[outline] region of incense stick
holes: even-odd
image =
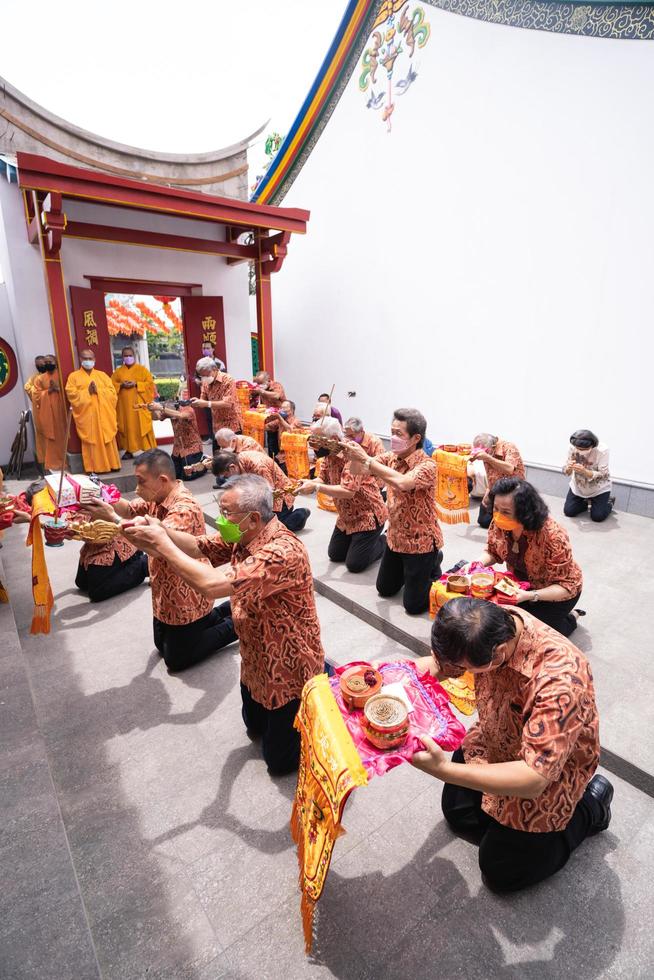
[[[331,402],[335,385],[333,384],[329,395],[326,409],[324,413],[321,420],[320,429],[324,423],[324,421],[327,416],[328,409],[331,417]]]
[[[69,407],[68,411],[63,453],[59,487],[56,504],[56,519],[59,518],[61,511],[60,506],[63,489],[64,472],[66,466],[67,450],[72,418],[72,407]]]

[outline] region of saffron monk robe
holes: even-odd
[[[64,450],[67,417],[64,396],[62,391],[55,354],[44,355],[44,373],[37,374],[32,391],[32,400],[35,426],[41,434],[42,460],[46,469],[55,470],[65,469]]]
[[[73,417],[81,441],[83,462],[86,472],[103,473],[120,469],[120,462],[116,442],[117,423],[116,414],[117,393],[109,376],[95,368],[95,356],[89,348],[80,351],[81,367],[69,375],[66,385],[66,395],[73,410]]]
[[[135,408],[139,404],[148,405],[155,396],[155,386],[153,376],[145,366],[136,363],[134,349],[129,346],[122,348],[123,365],[114,371],[111,379],[117,392],[117,409],[118,445],[120,449],[124,450],[123,459],[131,459],[135,453],[156,447],[151,414],[146,408]]]
[[[214,475],[222,487],[228,478],[241,474],[251,473],[264,478],[272,490],[282,491],[289,486],[289,479],[271,457],[260,451],[254,452],[246,451],[238,453],[231,453],[223,450],[214,456],[212,467]],[[273,508],[278,518],[287,528],[295,533],[303,529],[311,513],[308,508],[294,507],[294,495],[288,493],[278,496],[274,501]]]
[[[503,477],[514,476],[521,479],[525,479],[525,469],[523,460],[519,450],[516,445],[490,433],[481,433],[475,436],[473,443],[473,451],[470,457],[471,464],[477,461],[482,462],[486,474],[487,488],[480,504],[477,521],[480,526],[486,529],[490,526],[492,518],[492,508],[489,507],[490,493],[495,483]]]
[[[34,386],[37,378],[41,375],[45,373],[45,355],[37,355],[34,360],[35,371],[24,384],[24,390],[33,405]],[[35,439],[35,454],[37,462],[43,463],[44,455],[43,439],[35,413],[33,412]]]
[[[300,748],[299,733],[293,727],[304,683],[324,670],[324,656],[321,644],[310,563],[304,545],[278,521],[273,512],[271,486],[261,477],[250,474],[233,477],[226,483],[217,520],[218,534],[211,537],[185,534],[147,519],[148,526],[125,529],[126,536],[158,561],[162,561],[191,588],[210,598],[231,599],[234,624],[240,643],[242,716],[250,737],[261,737],[263,757],[271,774],[285,774],[298,768]],[[207,557],[213,568],[202,562]]]
[[[460,597],[442,606],[431,629],[432,657],[421,658],[417,665],[439,679],[458,676],[467,670],[474,674],[478,719],[450,761],[440,747],[428,737],[423,737],[424,750],[413,755],[413,765],[443,782],[442,813],[455,832],[479,844],[479,863],[485,885],[495,892],[511,892],[533,885],[561,870],[582,840],[609,827],[613,789],[606,777],[596,774],[600,750],[598,720],[591,669],[585,657],[569,640],[520,609],[503,607],[481,600]]]
[[[167,562],[157,556],[149,559],[149,572],[152,598],[154,643],[171,672],[180,671],[197,663],[236,639],[228,602],[215,609],[211,599],[188,585]],[[170,456],[162,450],[154,449],[141,454],[135,464],[138,497],[131,501],[119,500],[112,506],[103,502],[85,504],[84,508],[92,515],[121,523],[121,517],[128,523],[149,516],[156,517],[165,527],[182,531],[196,537],[204,534],[205,526],[202,508],[180,481],[176,480],[174,466]],[[124,533],[129,541],[138,547],[138,543],[131,540],[126,529]]]
[[[328,547],[329,561],[344,562],[348,571],[352,573],[360,573],[380,558],[384,550],[385,538],[382,532],[388,513],[375,478],[365,473],[352,473],[352,465],[341,455],[320,448],[315,454],[323,459],[319,479],[303,481],[301,493],[320,492],[333,498],[337,511],[337,519]],[[336,418],[327,418],[322,422],[314,423],[310,429],[313,433],[343,441],[343,431]]]
[[[436,515],[435,487],[437,471],[436,463],[421,449],[426,430],[426,419],[417,409],[403,408],[395,411],[391,427],[391,450],[371,459],[361,445],[351,442],[344,443],[344,452],[352,464],[352,472],[366,472],[381,479],[387,487],[389,522],[386,543],[377,578],[376,587],[379,595],[386,597],[396,595],[404,586],[403,603],[406,613],[415,615],[428,611],[431,583],[441,575],[443,537]]]

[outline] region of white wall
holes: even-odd
[[[34,358],[39,354],[50,352],[53,346],[43,271],[39,251],[28,243],[22,198],[17,186],[0,179],[0,261],[5,282],[0,288],[0,333],[11,345],[16,353],[20,377],[17,385],[10,394],[0,399],[0,462],[8,462],[10,455],[10,447],[16,432],[19,413],[30,405],[23,389],[24,382],[34,371]],[[25,457],[26,462],[34,457],[31,431],[28,427],[30,444]]]
[[[654,196],[648,191],[654,160],[651,102],[654,85],[654,48],[651,43],[591,39],[490,25],[425,6],[433,31],[426,47],[415,54],[416,82],[396,103],[391,135],[358,88],[356,70],[328,125],[283,203],[312,210],[307,237],[294,237],[283,270],[272,279],[277,373],[304,416],[318,393],[336,383],[334,401],[343,413],[360,414],[369,428],[387,435],[393,407],[412,404],[424,410],[434,442],[469,440],[479,430],[491,430],[516,441],[529,462],[561,466],[572,429],[590,426],[611,446],[614,476],[654,484],[654,455],[645,451],[652,366],[652,270],[654,266]]]

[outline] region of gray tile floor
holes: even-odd
[[[512,899],[490,895],[481,884],[474,847],[451,836],[440,816],[438,784],[406,765],[356,791],[345,812],[346,835],[339,841],[317,920],[314,956],[303,954],[295,853],[287,830],[294,778],[272,780],[239,720],[237,645],[183,675],[169,677],[152,648],[150,599],[147,585],[96,608],[76,593],[73,583],[78,545],[47,551],[57,604],[51,636],[30,637],[31,604],[29,559],[22,528],[5,534],[0,573],[9,586],[12,605],[0,607],[0,976],[4,978],[215,980],[219,978],[444,978],[644,978],[652,976],[654,938],[647,924],[654,864],[654,800],[617,779],[612,828],[581,846],[560,876]],[[627,606],[607,566],[623,569],[647,563],[654,527],[647,519],[619,514],[611,528],[572,527],[574,547],[586,571],[587,628],[577,634],[595,667],[605,743],[652,772],[650,667],[645,654],[646,598],[632,592]],[[408,620],[395,604],[377,599],[369,575],[350,579],[323,559],[333,517],[318,511],[303,534],[318,577],[426,640],[429,620]],[[407,655],[393,640],[324,598],[317,597],[325,647],[333,661]],[[477,555],[484,536],[477,529],[446,528],[447,560]],[[209,478],[193,485],[207,509],[213,506]]]

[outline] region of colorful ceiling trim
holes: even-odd
[[[359,61],[374,29],[407,5],[407,0],[350,0],[336,34],[315,80],[290,130],[265,174],[256,186],[250,200],[262,204],[280,205],[319,138]],[[528,29],[582,35],[587,37],[632,40],[654,40],[654,0],[643,3],[614,3],[598,0],[589,3],[571,2],[564,3],[541,0],[422,0],[426,4],[453,13],[493,23]]]

